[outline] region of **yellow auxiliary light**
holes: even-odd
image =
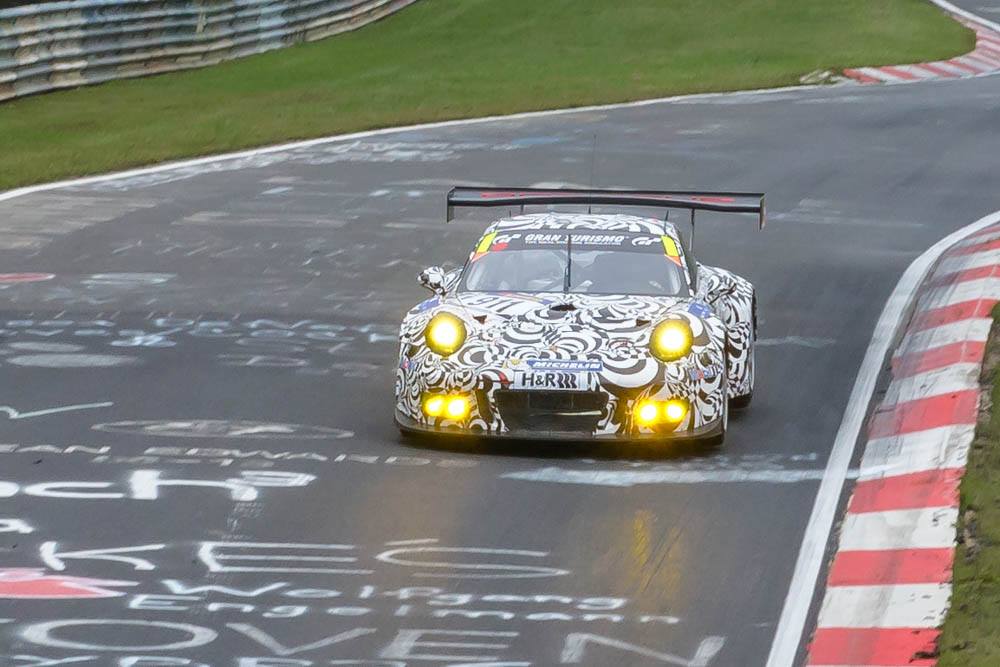
[[[684,320],[666,320],[657,325],[654,329],[650,341],[650,349],[653,355],[659,359],[668,362],[677,360],[685,356],[690,352],[693,338],[689,325]]]
[[[634,412],[636,424],[641,427],[652,428],[659,424],[677,425],[684,419],[688,411],[688,403],[681,399],[672,399],[667,401],[644,400],[637,404]]]
[[[430,418],[445,418],[456,421],[463,421],[471,414],[472,402],[469,396],[460,394],[435,394],[429,393],[424,395],[422,402],[422,408],[424,415]]]
[[[653,401],[643,401],[636,407],[635,415],[637,423],[641,426],[649,427],[654,425],[658,420],[660,413],[657,403]]]
[[[465,341],[467,333],[464,323],[456,316],[446,312],[441,312],[431,318],[424,332],[426,343],[432,351],[442,356],[447,357],[459,349]]]
[[[685,401],[675,399],[666,402],[663,407],[663,414],[666,420],[666,421],[675,423],[683,420],[689,407]]]
[[[439,417],[444,414],[446,407],[446,396],[433,394],[425,396],[423,403],[423,410],[424,414],[430,417]]]
[[[464,396],[453,396],[448,399],[446,410],[446,414],[449,419],[458,421],[463,420],[469,415],[471,406],[468,398]]]

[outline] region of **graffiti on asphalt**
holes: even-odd
[[[464,152],[506,152],[526,147],[518,142],[467,141],[456,142],[438,141],[357,140],[307,146],[278,151],[239,156],[180,166],[166,170],[157,170],[76,186],[77,190],[96,191],[123,191],[166,184],[210,174],[261,168],[287,163],[311,165],[321,165],[345,162],[376,163],[438,163],[456,159]]]
[[[363,377],[378,367],[377,363],[359,358],[370,352],[373,345],[395,344],[398,339],[396,325],[371,323],[343,324],[313,320],[242,319],[238,316],[228,319],[208,316],[195,318],[161,317],[152,312],[140,322],[121,323],[103,314],[91,319],[24,319],[0,321],[0,337],[7,341],[10,351],[22,350],[25,343],[57,339],[74,341],[72,349],[63,344],[59,351],[40,351],[35,354],[6,357],[6,362],[16,365],[57,367],[72,366],[110,366],[134,363],[136,359],[122,353],[144,350],[166,350],[175,348],[184,341],[198,341],[222,365],[247,368],[290,369],[312,374],[338,373],[348,377]],[[372,359],[381,359],[385,352],[379,347]]]
[[[551,555],[544,551],[498,548],[441,546],[435,538],[388,542],[374,550],[347,543],[311,543],[204,541],[195,544],[188,559],[200,563],[207,573],[295,573],[371,575],[380,564],[401,569],[415,578],[492,580],[561,577],[569,574],[568,570],[544,563]],[[133,571],[154,571],[180,547],[163,543],[94,548],[66,551],[57,542],[47,541],[39,547],[39,558],[50,570],[65,571],[67,560],[121,564]]]
[[[85,599],[119,597],[125,595],[124,591],[115,590],[111,587],[137,586],[139,582],[88,578],[48,573],[44,569],[26,568],[0,568],[0,599]]]
[[[525,633],[508,630],[409,628],[385,631],[375,627],[358,626],[342,630],[324,630],[317,640],[315,633],[301,644],[279,637],[273,629],[265,630],[251,623],[227,623],[218,629],[186,622],[108,618],[66,618],[28,623],[18,633],[22,643],[41,648],[78,651],[84,654],[59,659],[23,653],[12,657],[20,665],[84,664],[123,667],[147,667],[171,665],[210,667],[196,658],[141,655],[113,658],[101,652],[118,653],[192,651],[224,642],[223,650],[231,654],[234,641],[255,651],[265,650],[271,655],[256,657],[235,657],[226,663],[239,667],[310,667],[322,665],[350,665],[356,667],[407,667],[428,662],[451,667],[530,667],[536,664],[594,664],[593,659],[645,659],[646,663],[684,667],[708,667],[725,645],[725,637],[711,636],[700,638],[690,657],[592,632],[559,632],[557,650],[539,663],[517,657],[525,652],[516,642]],[[329,654],[330,649],[350,654],[373,653],[377,658],[317,659],[308,656],[321,652]],[[136,637],[135,628],[142,628],[141,640]],[[0,619],[2,624],[13,619]]]
[[[197,419],[185,420],[126,421],[93,425],[92,429],[101,431],[131,433],[141,435],[192,438],[234,438],[257,439],[340,439],[353,437],[353,432],[341,429],[285,423],[274,423],[239,420],[218,420]]]
[[[23,484],[7,481],[0,481],[0,498],[8,498],[20,495],[43,498],[82,500],[157,500],[163,488],[205,488],[218,489],[226,493],[232,501],[243,502],[256,500],[259,496],[259,489],[272,487],[277,488],[303,487],[315,480],[315,476],[303,473],[256,470],[241,470],[237,476],[222,480],[173,478],[167,477],[159,470],[136,470],[131,473],[124,482],[90,481],[51,481]]]
[[[44,541],[37,548],[37,561],[0,571],[0,598],[20,600],[23,614],[0,622],[14,625],[20,664],[60,664],[57,660],[105,665],[222,665],[216,661],[204,664],[193,650],[218,644],[236,667],[292,665],[408,665],[428,662],[451,665],[490,665],[579,664],[613,656],[685,667],[707,667],[724,646],[724,637],[692,638],[683,633],[690,657],[662,649],[664,631],[685,626],[681,617],[650,611],[626,596],[565,592],[577,580],[549,551],[449,544],[434,538],[413,538],[373,544],[218,541],[110,545]],[[550,655],[529,660],[519,641],[538,631],[561,639]],[[74,617],[52,617],[53,607],[24,607],[29,600],[44,606],[61,599],[90,600],[100,608],[78,607]],[[302,626],[283,625],[289,620],[316,616],[327,620]],[[178,561],[194,565],[185,579],[175,576]],[[661,628],[638,644],[635,628]],[[73,651],[75,655],[54,657],[34,654],[43,650]],[[110,573],[97,578],[78,574],[94,567]],[[131,631],[141,623],[142,634]]]
[[[242,465],[261,467],[273,467],[277,461],[289,464],[300,462],[310,466],[314,461],[334,464],[395,467],[469,468],[480,466],[477,458],[452,458],[432,456],[378,455],[325,449],[321,452],[309,451],[272,450],[259,448],[154,446],[140,448],[97,444],[84,445],[28,444],[0,443],[0,454],[71,456],[89,456],[89,462],[138,466],[150,466],[163,463],[176,464],[205,464],[223,467]]]
[[[25,520],[16,518],[0,518],[0,533],[30,534],[36,531],[33,526]]]
[[[10,420],[16,420],[27,419],[55,414],[103,408],[113,406],[114,402],[102,402],[98,403],[79,404],[22,412],[10,406],[0,406],[0,413],[6,414]]]

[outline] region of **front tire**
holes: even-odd
[[[754,392],[755,378],[755,345],[751,344],[748,359],[749,389],[747,393],[729,398],[729,406],[733,409],[739,410],[746,409],[751,404]]]
[[[724,443],[728,429],[728,423],[731,400],[728,396],[728,383],[723,383],[723,389],[726,393],[726,397],[721,402],[723,411],[720,430],[714,434],[705,438],[705,443],[710,447],[720,447]],[[728,357],[726,363],[726,376],[728,379]]]

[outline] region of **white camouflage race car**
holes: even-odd
[[[475,245],[463,267],[449,272],[434,266],[423,271],[417,280],[435,295],[409,311],[402,322],[395,385],[397,424],[402,431],[499,437],[634,440],[684,438],[723,441],[730,407],[748,406],[754,390],[754,346],[757,334],[756,294],[751,283],[733,273],[697,263],[673,223],[660,219],[628,215],[555,212],[524,214],[525,205],[640,206],[691,210],[692,234],[696,210],[758,214],[761,229],[765,220],[763,194],[632,191],[456,188],[448,196],[448,221],[457,207],[519,207],[522,213],[493,222]]]

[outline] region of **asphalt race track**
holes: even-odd
[[[754,666],[765,662],[818,484],[876,318],[908,262],[940,238],[1000,207],[1000,77],[903,86],[827,88],[723,97],[394,133],[42,192],[0,202],[0,369],[3,436],[0,447],[1,661],[3,665],[516,665],[588,664]],[[733,421],[725,447],[716,451],[533,444],[435,446],[401,439],[391,423],[396,326],[407,307],[426,297],[413,276],[426,265],[460,261],[487,219],[475,216],[444,225],[444,194],[452,184],[601,186],[766,190],[770,224],[759,234],[751,218],[704,218],[695,238],[701,261],[730,268],[755,281],[761,301],[758,391],[750,409]]]

